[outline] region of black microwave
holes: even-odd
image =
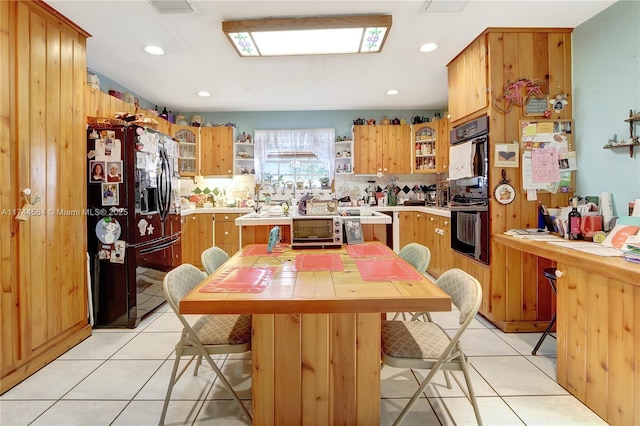
[[[477,201],[484,200],[488,200],[489,196],[488,191],[489,165],[489,149],[488,130],[489,120],[487,116],[483,116],[462,125],[454,127],[450,133],[450,141],[452,146],[464,143],[468,143],[472,144],[472,171],[471,176],[450,181],[450,198],[453,202],[457,201],[462,202],[469,200]]]

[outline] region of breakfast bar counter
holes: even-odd
[[[619,257],[603,257],[553,245],[543,241],[536,241],[504,235],[493,235],[497,249],[493,261],[499,258],[501,264],[506,264],[504,274],[495,273],[494,280],[504,279],[509,290],[518,291],[524,280],[532,278],[519,274],[511,273],[509,265],[536,264],[536,257],[556,262],[556,268],[562,274],[557,280],[557,382],[610,424],[615,425],[640,425],[640,264],[628,262]]]
[[[268,255],[263,245],[250,245],[242,249],[180,302],[180,311],[184,314],[252,314],[252,400],[253,424],[305,424],[322,425],[345,424],[380,424],[380,371],[381,313],[400,311],[447,311],[451,309],[451,299],[430,280],[419,274],[387,247],[379,243],[366,243],[358,247],[379,254],[356,256],[347,246],[331,249],[284,249]],[[250,287],[239,291],[216,291],[214,286],[224,284],[226,277],[235,272],[247,272],[253,268],[269,270],[270,279],[261,291],[252,292]],[[362,264],[395,264],[401,271],[388,276],[386,271],[375,281],[369,281]],[[235,280],[234,285],[251,284]]]

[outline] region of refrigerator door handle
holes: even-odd
[[[153,253],[159,251],[176,244],[180,240],[180,236],[177,236],[177,237],[170,240],[162,243],[160,244],[154,245],[148,248],[142,249],[139,252],[141,255]]]

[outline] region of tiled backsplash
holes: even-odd
[[[400,190],[397,196],[409,199],[417,198],[416,186],[422,187],[434,184],[439,180],[446,179],[446,175],[426,174],[386,175],[379,178],[374,176],[366,175],[337,174],[334,181],[335,194],[337,198],[348,196],[353,200],[360,197],[366,199],[367,194],[366,190],[369,185],[368,181],[375,180],[379,192],[386,189],[393,176],[395,184]],[[192,179],[181,179],[181,196],[187,197],[195,193],[204,193],[223,194],[228,197],[242,199],[253,195],[255,190],[254,175],[237,175],[232,178],[197,178],[195,184]],[[287,191],[284,198],[291,197],[292,191]],[[325,193],[328,191],[314,190],[314,193]],[[296,196],[301,195],[299,190]]]

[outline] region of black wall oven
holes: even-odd
[[[459,206],[451,207],[451,245],[452,249],[460,253],[471,257],[485,264],[489,265],[490,243],[489,216],[489,205],[474,205],[472,206]]]
[[[454,128],[450,135],[451,145],[466,143],[472,144],[472,153],[471,176],[449,181],[450,198],[449,203],[451,213],[451,248],[460,253],[471,257],[485,264],[489,264],[490,243],[488,182],[489,178],[489,162],[488,117],[484,116]]]

